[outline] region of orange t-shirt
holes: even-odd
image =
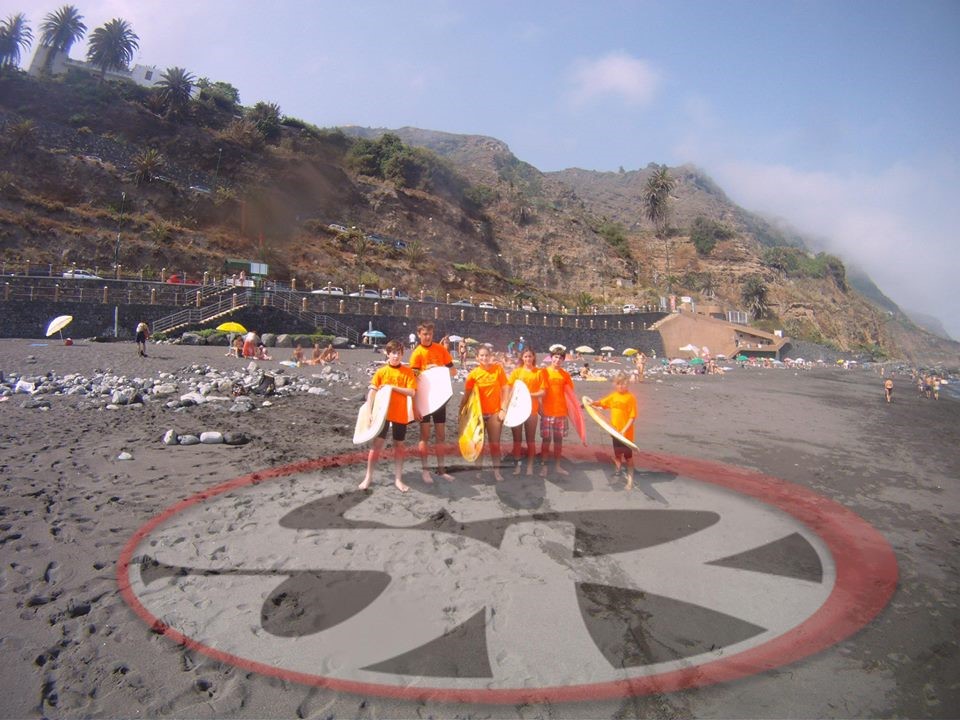
[[[545,385],[544,368],[534,366],[531,370],[521,365],[513,370],[507,380],[512,386],[518,379],[524,382],[531,394],[538,392],[544,389]],[[537,415],[539,412],[540,398],[533,397],[531,415]]]
[[[613,391],[598,402],[599,407],[611,410],[610,424],[629,440],[634,441],[634,424],[625,430],[622,429],[631,419],[635,420],[637,416],[637,404],[635,396],[628,392]]]
[[[409,364],[412,369],[418,373],[423,371],[432,366],[450,366],[454,363],[448,350],[440,343],[434,342],[429,346],[419,345],[412,351]]]
[[[481,410],[484,415],[489,415],[500,411],[502,398],[502,388],[508,384],[506,375],[501,365],[493,364],[488,371],[481,366],[474,368],[467,377],[465,383],[465,390],[469,391],[476,387],[480,400]]]
[[[416,389],[416,378],[413,372],[409,367],[402,365],[394,367],[387,364],[378,369],[371,379],[370,387],[376,389],[389,384],[394,387]],[[408,406],[408,396],[398,393],[392,393],[388,409],[387,418],[392,423],[407,424],[412,421]]]
[[[571,376],[564,369],[548,366],[544,368],[544,387],[546,392],[543,398],[542,409],[542,414],[547,417],[563,417],[567,415],[567,410],[565,394],[565,389],[568,385],[572,390],[574,386]]]

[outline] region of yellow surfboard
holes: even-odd
[[[459,422],[460,433],[459,438],[459,446],[461,454],[467,462],[474,462],[481,454],[484,443],[484,427],[479,395],[476,390],[472,390],[460,413]]]
[[[639,451],[639,447],[614,428],[591,404],[592,399],[585,395],[582,398],[582,404],[588,415],[606,432],[614,438],[635,450]]]

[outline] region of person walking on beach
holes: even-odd
[[[511,429],[513,442],[511,455],[515,463],[514,475],[520,475],[522,461],[521,448],[523,436],[526,435],[526,475],[532,475],[536,449],[536,433],[539,414],[540,398],[544,396],[545,378],[543,369],[537,366],[536,352],[529,348],[525,348],[521,354],[521,364],[511,372],[507,380],[512,389],[517,381],[522,381],[527,387],[530,393],[532,401],[532,412],[525,422]]]
[[[468,374],[465,383],[465,391],[462,397],[460,407],[461,411],[465,405],[470,392],[475,390],[479,395],[481,410],[495,481],[502,482],[503,477],[499,470],[500,456],[500,439],[509,387],[507,378],[502,366],[494,361],[493,352],[486,346],[481,346],[477,354],[479,365]]]
[[[619,433],[632,442],[634,441],[634,426],[637,415],[637,402],[635,397],[628,389],[628,376],[624,373],[618,373],[613,377],[614,391],[598,401],[591,401],[591,406],[611,410],[610,423]],[[618,439],[611,437],[616,468],[615,477],[619,477],[625,468],[626,484],[625,489],[629,490],[633,488],[633,477],[634,473],[632,449]]]
[[[458,344],[457,350],[459,359],[460,367],[464,369],[467,355],[467,345],[465,340],[461,339]]]
[[[893,385],[893,381],[891,378],[887,378],[884,382],[885,399],[887,403],[892,403]]]
[[[553,448],[552,455],[554,471],[557,475],[566,475],[570,474],[560,465],[563,440],[568,431],[566,396],[566,388],[574,388],[571,376],[562,366],[566,350],[558,346],[551,350],[550,363],[544,370],[544,392],[541,409],[541,458],[543,465],[540,475],[544,477],[548,474],[547,465],[552,442]]]
[[[407,426],[411,420],[408,409],[408,397],[415,395],[416,385],[416,378],[413,371],[407,366],[401,365],[404,348],[402,341],[392,340],[386,344],[387,364],[378,369],[371,379],[367,400],[368,405],[372,407],[376,393],[382,387],[388,385],[393,387],[387,413],[387,420],[381,433],[373,439],[371,448],[368,453],[366,474],[359,486],[359,490],[367,490],[372,483],[374,466],[379,458],[385,444],[388,431],[392,431],[392,436],[394,447],[394,461],[395,485],[401,493],[409,492],[409,487],[403,481],[404,444]]]
[[[150,335],[149,327],[146,322],[141,321],[136,327],[136,341],[138,349],[138,355],[142,357],[146,357],[146,342]]]
[[[430,433],[431,422],[434,428],[434,451],[437,461],[437,472],[444,480],[451,481],[455,478],[446,472],[444,454],[446,411],[447,402],[438,409],[420,420],[420,439],[418,444],[423,482],[430,485],[433,481],[428,468]],[[417,375],[428,369],[439,366],[448,368],[451,376],[456,374],[452,357],[444,344],[433,342],[435,327],[432,322],[423,322],[416,327],[419,343],[412,352],[410,360],[410,368]]]

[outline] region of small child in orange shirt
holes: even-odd
[[[368,456],[365,479],[359,484],[359,489],[366,490],[371,486],[374,466],[385,444],[388,430],[392,429],[394,448],[395,485],[400,492],[405,493],[410,489],[402,480],[404,453],[404,442],[408,423],[415,419],[409,416],[408,397],[412,397],[416,390],[416,378],[412,369],[407,366],[402,365],[403,345],[400,341],[392,340],[386,344],[387,364],[378,369],[371,379],[367,402],[372,407],[377,390],[383,386],[390,384],[393,388],[387,412],[387,420],[381,433],[373,440]]]
[[[635,397],[628,389],[629,378],[624,372],[618,372],[613,379],[615,390],[600,400],[591,402],[591,406],[611,410],[610,424],[622,435],[633,443],[634,437],[634,425],[637,415],[637,402]],[[631,448],[612,436],[612,440],[616,470],[615,476],[619,476],[625,465],[627,481],[625,489],[630,490],[633,486],[634,465]]]
[[[487,347],[482,345],[477,354],[479,365],[468,374],[465,383],[465,392],[461,401],[461,411],[471,391],[475,389],[479,396],[485,431],[492,464],[494,477],[497,482],[502,482],[504,478],[500,472],[500,439],[506,404],[509,393],[508,379],[502,366],[494,361],[493,352]]]

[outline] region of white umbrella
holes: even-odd
[[[575,348],[575,352],[583,354],[593,354],[596,352],[591,346],[582,345]]]
[[[604,352],[614,352],[615,348],[611,346],[607,345],[601,347],[601,351]]]
[[[69,315],[63,315],[55,318],[48,325],[46,332],[46,338],[60,331],[73,321],[73,316]]]
[[[447,339],[451,342],[459,342],[464,339],[463,338],[462,336],[457,335],[453,334],[455,335],[449,335]]]
[[[699,347],[692,344],[687,344],[687,345],[680,347],[679,350],[685,352],[692,352],[696,353],[700,351]]]
[[[669,364],[672,365],[687,365],[689,364],[687,360],[681,358],[678,358],[671,360]]]

